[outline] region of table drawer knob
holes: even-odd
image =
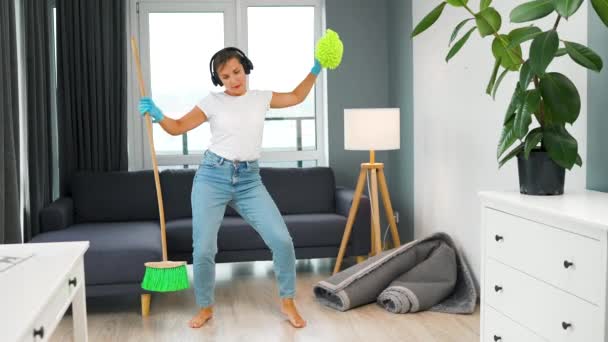
[[[77,278],[75,277],[71,279],[70,278],[68,282],[69,286],[73,286],[76,287],[77,285]]]
[[[504,241],[504,240],[503,236],[497,235],[495,235],[495,239],[497,242]]]
[[[495,285],[494,288],[495,292],[503,291],[501,290],[504,289],[500,286],[499,285]]]
[[[566,330],[573,325],[571,323],[563,322],[562,323],[562,327],[565,331]]]
[[[38,329],[34,329],[33,333],[33,337],[36,338],[36,337],[40,337],[40,339],[43,339],[44,337],[44,327],[42,326]]]
[[[565,266],[563,267],[567,269],[574,265],[573,262],[567,261],[569,260],[564,260],[563,265]]]
[[[495,335],[494,334],[493,339],[495,342],[502,341],[502,340],[501,336]]]

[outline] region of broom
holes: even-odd
[[[159,177],[157,162],[154,146],[152,130],[152,122],[149,113],[146,113],[145,118],[148,137],[154,169],[154,174],[159,212],[161,229],[162,261],[145,263],[145,274],[141,286],[144,290],[159,292],[167,292],[183,290],[189,288],[189,283],[185,261],[167,261],[166,231],[162,195]],[[139,54],[134,36],[131,40],[132,51],[135,61],[139,83],[140,93],[143,98],[145,95],[145,89],[141,69]]]

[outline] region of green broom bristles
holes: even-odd
[[[146,267],[144,278],[141,285],[142,289],[157,292],[170,292],[183,290],[189,288],[189,282],[187,272],[186,265],[169,268],[158,268]]]

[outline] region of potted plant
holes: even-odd
[[[518,163],[520,192],[525,194],[542,195],[563,194],[565,169],[570,170],[575,164],[582,167],[582,160],[578,152],[577,140],[565,129],[567,124],[571,125],[577,120],[581,107],[580,96],[576,87],[566,75],[548,70],[551,63],[557,58],[567,55],[577,64],[599,73],[603,65],[602,59],[591,49],[581,44],[560,38],[557,30],[563,19],[567,19],[577,12],[585,0],[534,0],[519,5],[512,9],[509,18],[512,23],[528,23],[507,33],[500,33],[502,16],[491,4],[492,0],[480,0],[479,11],[472,11],[468,0],[445,0],[424,17],[412,32],[412,38],[429,28],[437,21],[446,6],[457,7],[470,15],[452,30],[446,62],[457,54],[475,30],[483,37],[493,37],[491,52],[495,61],[485,93],[494,97],[506,73],[517,72],[519,76],[503,121],[503,128],[497,148],[497,158],[499,167],[517,155]],[[604,24],[608,27],[608,0],[591,0],[593,8]],[[550,15],[556,16],[552,27],[545,31],[535,25],[534,21]],[[530,43],[529,56],[522,55],[522,44]],[[460,31],[468,26],[468,31],[459,36]]]

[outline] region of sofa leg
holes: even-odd
[[[142,317],[146,317],[149,316],[150,303],[151,299],[151,294],[141,294],[141,307]]]
[[[366,260],[366,256],[356,256],[356,263],[358,264]]]

